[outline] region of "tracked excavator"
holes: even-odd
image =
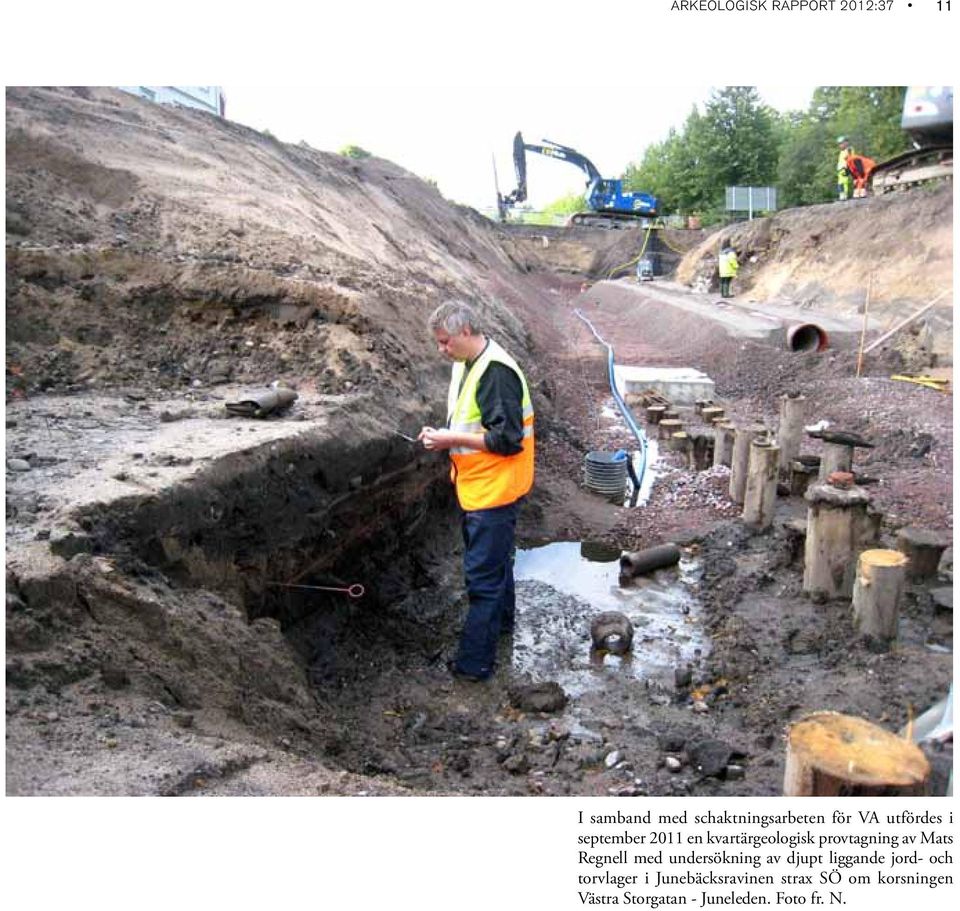
[[[915,86],[908,88],[905,95],[901,126],[910,135],[914,148],[874,167],[870,179],[873,192],[882,193],[898,188],[937,179],[953,178],[953,88],[949,86]]]
[[[509,208],[527,199],[526,162],[526,151],[569,162],[580,168],[587,175],[586,198],[588,211],[576,213],[570,218],[570,224],[610,228],[643,226],[659,214],[659,203],[656,197],[640,191],[625,191],[620,179],[604,179],[594,164],[582,154],[571,148],[549,140],[543,140],[538,144],[525,142],[519,131],[514,137],[513,154],[518,188],[505,196],[497,193],[500,221],[505,221]]]

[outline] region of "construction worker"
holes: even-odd
[[[438,307],[427,321],[440,353],[453,362],[447,402],[448,427],[439,429],[424,426],[418,438],[428,451],[448,450],[451,463],[451,475],[463,514],[464,568],[469,607],[456,658],[447,664],[453,677],[475,681],[485,680],[492,674],[499,633],[513,630],[515,609],[513,568],[515,527],[521,501],[532,487],[534,472],[533,410],[527,382],[516,362],[498,343],[482,334],[474,311],[467,305],[453,300]]]
[[[721,297],[725,298],[729,298],[733,296],[730,290],[732,279],[737,276],[739,265],[736,252],[730,245],[726,244],[721,247],[718,258],[718,265],[720,280],[720,289]]]
[[[867,183],[876,164],[874,160],[862,155],[850,154],[847,158],[847,169],[853,182],[853,198],[863,198],[867,196]]]
[[[845,201],[850,198],[852,189],[852,178],[848,166],[848,158],[856,153],[845,136],[840,136],[837,140],[839,147],[837,166],[837,189],[839,201]]]

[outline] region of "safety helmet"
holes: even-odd
[[[849,141],[847,137],[845,136],[839,136],[837,139],[837,144]]]

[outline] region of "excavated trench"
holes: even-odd
[[[734,517],[722,471],[691,472],[668,453],[642,510],[624,510],[590,497],[578,485],[585,452],[625,443],[596,416],[608,398],[600,350],[567,305],[586,308],[623,363],[705,368],[732,417],[776,425],[779,396],[798,389],[810,399],[811,415],[878,440],[867,467],[878,476],[886,545],[905,522],[951,529],[952,420],[946,397],[887,380],[894,371],[872,361],[857,382],[832,327],[795,333],[788,351],[762,333],[727,335],[717,325],[773,318],[769,299],[791,293],[791,318],[822,301],[851,315],[862,300],[865,272],[824,273],[814,249],[825,227],[862,234],[857,208],[816,207],[791,214],[795,240],[766,218],[744,240],[744,282],[761,304],[747,315],[709,295],[716,259],[706,245],[677,271],[680,282],[704,279],[694,295],[663,280],[675,257],[660,250],[652,285],[601,281],[577,298],[580,281],[628,273],[642,241],[634,231],[493,229],[481,216],[447,205],[432,187],[386,161],[347,161],[222,122],[87,89],[8,92],[8,120],[19,154],[8,160],[8,201],[15,234],[8,261],[8,458],[7,602],[7,790],[17,794],[351,793],[776,794],[782,782],[782,727],[803,712],[831,708],[897,727],[944,694],[951,678],[951,615],[933,608],[936,579],[908,590],[901,647],[874,655],[851,633],[846,603],[815,604],[801,592],[796,521],[803,502],[782,501],[773,531],[754,535]],[[455,645],[463,609],[458,522],[444,461],[391,434],[430,423],[448,376],[422,328],[430,309],[451,294],[482,304],[491,332],[523,361],[537,405],[538,478],[518,543],[519,632],[502,643],[498,672],[487,686],[452,681],[442,662]],[[933,296],[915,287],[918,273],[936,286],[951,247],[949,195],[909,202],[932,247],[917,249],[917,270],[887,256],[856,257],[857,269],[889,269],[888,293],[869,306],[883,317]],[[277,377],[298,386],[303,410],[274,422],[228,421],[221,412],[234,384],[263,384]],[[615,560],[582,541],[593,537],[629,550],[684,539],[682,564],[623,590],[614,580]],[[589,617],[602,607],[627,612],[636,629],[633,660],[590,656]],[[878,225],[877,245],[902,232],[903,214],[890,199],[865,202]],[[570,701],[548,712],[524,690],[525,679],[562,682]],[[701,238],[663,230],[670,251]],[[556,553],[562,569],[552,576],[539,565]],[[362,584],[361,599],[338,590]],[[329,769],[363,774],[349,782]]]
[[[303,435],[231,455],[162,495],[88,506],[75,517],[84,533],[57,543],[76,581],[77,615],[101,628],[116,624],[114,642],[97,644],[60,684],[74,686],[96,668],[109,690],[134,692],[201,727],[205,713],[225,710],[242,740],[280,744],[305,760],[391,781],[408,790],[529,793],[528,772],[537,772],[554,793],[576,792],[585,768],[597,768],[605,756],[610,707],[651,676],[668,678],[678,663],[699,662],[709,650],[697,616],[700,567],[695,559],[624,588],[618,583],[618,552],[598,544],[518,542],[518,631],[501,645],[500,682],[557,680],[570,700],[565,713],[545,716],[510,708],[499,686],[465,692],[446,675],[442,660],[455,648],[462,611],[458,516],[443,461],[392,435],[359,439],[346,431],[334,437]],[[619,609],[635,623],[638,647],[628,659],[590,651],[590,618],[600,609]],[[162,781],[161,793],[191,793],[202,776],[192,772]],[[19,591],[28,610],[41,611],[50,593],[23,583]],[[350,597],[349,587],[363,586],[362,597]],[[236,770],[227,765],[215,773],[228,776]],[[29,684],[30,668],[18,683]]]

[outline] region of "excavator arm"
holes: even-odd
[[[544,139],[541,144],[525,143],[521,133],[517,132],[514,138],[513,149],[513,156],[517,182],[517,189],[505,196],[498,195],[498,202],[502,218],[511,206],[525,201],[527,197],[526,164],[526,152],[529,151],[568,162],[580,168],[587,176],[587,186],[590,187],[601,180],[600,173],[590,160],[572,148]]]

